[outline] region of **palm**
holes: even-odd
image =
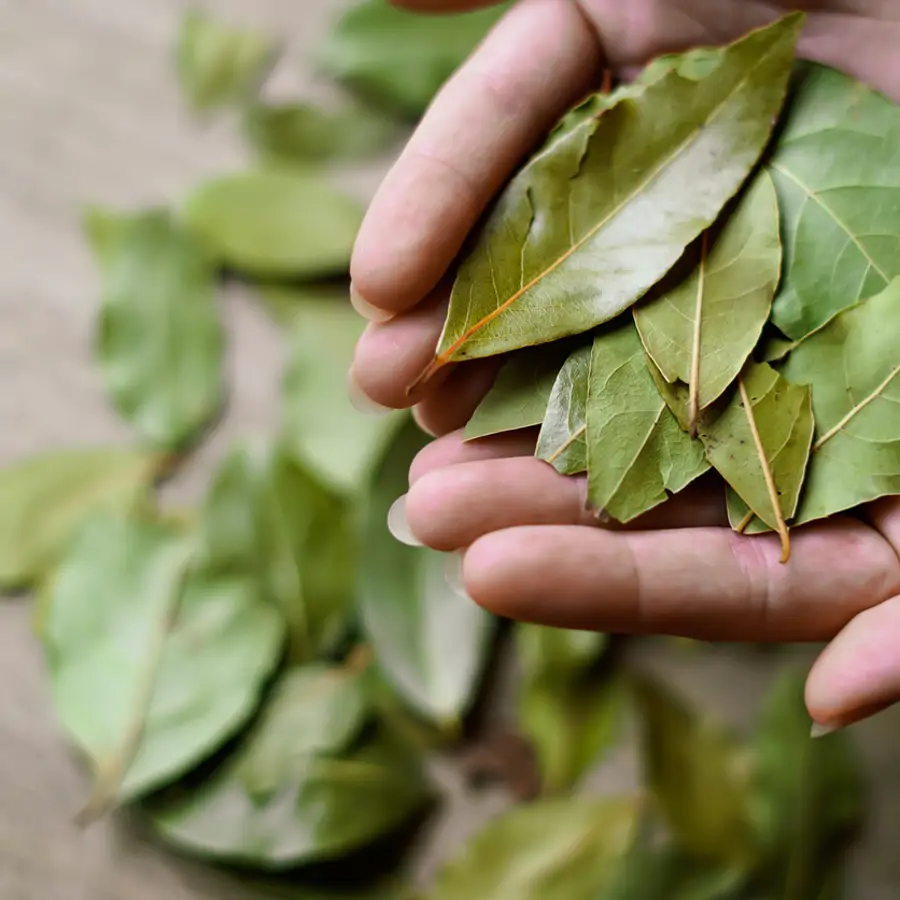
[[[683,493],[627,531],[604,529],[585,509],[583,482],[563,477],[533,457],[534,434],[519,433],[466,445],[457,434],[494,378],[498,361],[468,364],[423,387],[410,401],[405,390],[430,359],[448,300],[444,274],[482,210],[524,153],[570,103],[597,83],[605,67],[626,74],[652,56],[693,45],[726,41],[799,4],[811,12],[799,49],[807,57],[841,68],[900,100],[900,68],[894,62],[900,15],[886,0],[810,0],[780,3],[751,0],[582,0],[522,0],[439,97],[371,206],[353,258],[354,288],[391,321],[370,327],[358,347],[353,378],[367,395],[386,406],[399,407],[414,401],[419,421],[441,437],[414,464],[406,510],[414,534],[442,551],[466,548],[465,583],[475,600],[505,615],[567,627],[684,634],[710,639],[795,641],[835,639],[815,668],[807,691],[811,710],[819,721],[845,721],[900,696],[900,664],[894,662],[894,635],[900,626],[900,501],[883,501],[862,511],[861,517],[843,517],[797,532],[791,564],[780,566],[778,539],[736,537],[727,526],[721,489],[708,482]],[[403,0],[409,7],[466,7],[480,0]]]

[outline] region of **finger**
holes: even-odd
[[[465,426],[485,395],[490,390],[503,363],[503,359],[496,357],[464,364],[459,367],[441,384],[425,388],[430,392],[414,410],[414,416],[422,429],[433,436],[445,435]]]
[[[453,465],[481,460],[526,456],[533,456],[538,433],[536,428],[505,433],[473,441],[465,441],[461,431],[446,435],[432,442],[419,452],[410,469],[410,485],[414,483],[430,472]]]
[[[874,531],[854,519],[837,519],[795,532],[790,563],[781,565],[779,540],[775,535],[744,537],[724,528],[693,528],[655,532],[617,532],[581,527],[520,527],[492,533],[475,542],[466,553],[462,573],[467,591],[475,601],[498,615],[556,626],[624,633],[674,634],[709,640],[750,641],[811,641],[829,639],[857,614],[900,591],[900,564],[889,545]]]
[[[525,525],[601,525],[616,528],[622,527],[606,519],[601,520],[586,504],[586,477],[563,476],[544,461],[531,457],[489,459],[463,463],[430,472],[415,481],[406,499],[405,510],[409,530],[421,542],[435,549],[449,551],[466,547],[488,533]],[[696,485],[629,524],[631,528],[675,528],[702,525],[722,525],[727,523],[723,493],[706,485]]]
[[[808,678],[806,690],[807,706],[814,721],[829,731],[851,724],[900,701],[900,658],[896,650],[900,629],[900,597],[895,596],[881,604],[859,613],[834,639],[817,660]]]
[[[597,41],[577,5],[569,0],[523,0],[508,13],[468,61],[439,93],[409,144],[375,196],[359,234],[350,269],[354,291],[370,305],[395,313],[413,306],[434,287],[458,253],[465,237],[523,155],[547,132],[559,115],[597,80],[601,60]]]

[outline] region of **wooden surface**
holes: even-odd
[[[117,208],[175,201],[198,176],[240,164],[242,152],[227,123],[202,130],[185,116],[171,75],[171,42],[185,4],[182,0],[0,0],[0,464],[42,449],[78,444],[128,441],[128,432],[107,407],[89,354],[97,284],[78,229],[81,212],[88,204],[107,204]],[[274,896],[270,888],[252,888],[203,866],[176,860],[118,819],[80,833],[70,820],[86,795],[86,780],[60,734],[50,708],[43,664],[24,600],[0,604],[0,899],[8,900],[250,900]],[[281,348],[271,325],[239,295],[227,297],[232,395],[229,416],[174,489],[179,503],[200,497],[212,463],[235,436],[273,428]],[[900,718],[891,714],[858,730],[873,794],[872,826],[858,858],[852,900],[895,900],[900,893],[900,753]],[[696,658],[659,655],[654,659],[695,696],[704,697],[736,721],[748,721],[772,664],[751,654],[721,652]],[[302,62],[339,0],[216,0],[208,8],[269,29],[290,41],[292,58],[275,77],[276,90],[303,88]],[[458,795],[449,812],[431,831],[427,860],[444,854],[499,805],[495,797],[463,802]],[[624,756],[603,777],[611,785],[632,782],[635,772]],[[365,196],[378,180],[378,169],[346,175],[353,189]]]

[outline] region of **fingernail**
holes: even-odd
[[[387,520],[388,529],[394,538],[401,543],[413,547],[420,547],[424,545],[417,539],[410,529],[406,512],[407,495],[403,494],[393,503],[388,513]]]
[[[379,308],[374,306],[364,299],[351,285],[350,288],[350,300],[351,304],[358,314],[369,321],[377,323],[382,323],[388,321],[394,317],[394,313]]]
[[[445,565],[445,580],[453,592],[458,596],[464,599],[470,599],[464,585],[462,572],[463,564],[463,556],[462,552],[448,554]]]
[[[810,735],[812,739],[820,738],[838,731],[841,730],[842,726],[838,724],[825,725],[817,722],[813,722],[811,729]]]
[[[382,416],[388,414],[391,410],[371,399],[363,390],[359,384],[352,370],[348,373],[347,390],[349,400],[354,409],[365,415],[372,416]]]

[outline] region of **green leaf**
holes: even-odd
[[[347,392],[347,374],[352,363],[355,345],[366,324],[346,302],[336,303],[326,298],[318,299],[301,294],[295,296],[297,307],[293,318],[290,360],[283,387],[283,440],[289,452],[328,485],[338,490],[353,493],[364,489],[384,449],[405,418],[402,412],[381,416],[363,416],[351,405]],[[293,295],[286,289],[265,292],[270,297],[277,296],[283,302]]]
[[[295,165],[317,164],[338,160],[353,160],[373,155],[387,148],[399,135],[397,124],[376,111],[353,105],[334,112],[326,111],[312,104],[299,102],[280,104],[257,104],[250,107],[245,114],[244,131],[250,143],[262,159],[268,163]]]
[[[569,631],[531,625],[518,625],[516,634],[523,679],[519,700],[519,722],[522,731],[531,741],[537,753],[543,790],[552,793],[569,788],[598,762],[604,750],[608,749],[617,735],[625,705],[626,694],[622,680],[598,677],[589,671],[606,646],[607,635],[590,632]]]
[[[406,699],[421,712],[445,725],[455,725],[468,707],[474,695],[489,654],[495,619],[451,588],[445,576],[447,556],[425,548],[413,548],[397,542],[386,529],[387,514],[395,500],[408,489],[408,468],[414,456],[428,441],[410,418],[386,451],[376,472],[366,507],[363,548],[359,576],[359,601],[363,626],[386,676]]]
[[[465,439],[470,440],[542,424],[554,383],[566,357],[566,351],[556,344],[513,353],[502,367],[492,387],[482,400],[465,429]]]
[[[182,20],[177,49],[177,70],[182,90],[188,102],[195,110],[206,111],[232,104],[238,104],[252,97],[259,89],[275,60],[276,49],[266,36],[255,31],[230,28],[195,9],[186,13]]]
[[[223,336],[214,297],[214,271],[193,240],[177,226],[166,211],[151,211],[130,215],[94,212],[87,225],[103,276],[102,305],[98,324],[96,354],[109,392],[120,414],[152,445],[168,449],[179,448],[215,418],[222,401],[222,376]]]
[[[420,758],[384,728],[338,756],[294,755],[291,749],[296,739],[287,721],[268,716],[263,725],[270,741],[281,735],[281,778],[266,785],[266,790],[257,792],[246,784],[247,761],[252,758],[254,741],[261,732],[251,733],[244,747],[187,795],[161,795],[143,806],[155,832],[168,843],[197,856],[263,869],[282,870],[317,861],[335,859],[366,844],[402,825],[432,798]]]
[[[785,254],[783,283],[773,309],[773,322],[788,336],[797,340],[824,324],[834,314],[879,291],[900,274],[900,205],[890,200],[900,189],[900,111],[893,102],[836,70],[805,63],[798,69],[768,168],[774,180],[781,211]]]
[[[639,805],[633,798],[593,800],[580,799],[548,800],[516,808],[495,820],[471,842],[462,857],[446,866],[438,875],[430,900],[470,900],[477,897],[495,900],[542,900],[551,896],[569,900],[598,900],[614,884],[618,872],[636,837]]]
[[[657,683],[644,680],[636,684],[638,701],[644,718],[642,749],[646,782],[677,843],[693,856],[746,870],[755,861],[756,849],[750,825],[749,800],[750,761],[732,739],[716,725],[701,717]]]
[[[594,339],[590,367],[586,430],[588,473],[588,498],[592,505],[621,522],[627,522],[655,507],[685,487],[709,468],[699,442],[693,441],[681,429],[660,395],[648,370],[643,349],[633,321],[627,321],[600,334]]]
[[[805,477],[814,427],[809,387],[790,383],[767,364],[750,362],[739,378],[738,387],[720,414],[701,418],[699,433],[705,446],[707,457],[714,467],[754,513],[768,526],[778,530],[782,537],[783,561],[788,559],[790,547],[786,523],[794,517]]]
[[[549,462],[561,473],[570,475],[579,474],[587,470],[587,454],[586,425],[588,390],[592,344],[588,344],[573,351],[566,360],[554,382],[546,407],[536,449],[536,456]]]
[[[661,290],[651,301],[634,306],[634,318],[645,349],[668,382],[680,382],[690,387],[689,416],[695,427],[699,412],[717,399],[737,377],[757,343],[770,312],[781,266],[778,208],[770,177],[762,170],[722,225],[718,225],[690,248],[677,269],[691,273],[670,288]]]
[[[535,155],[504,191],[456,278],[446,324],[430,372],[453,360],[489,356],[587,331],[619,314],[647,292],[680,258],[686,246],[710,226],[744,181],[765,146],[784,96],[802,15],[792,14],[767,28],[752,33],[729,47],[707,53],[717,63],[706,73],[683,73],[676,67],[653,83],[626,93],[608,109],[561,133]]]
[[[805,673],[789,671],[779,679],[766,705],[756,736],[754,748],[757,758],[753,805],[759,841],[767,854],[769,894],[775,900],[786,900],[797,897],[816,897],[833,874],[828,865],[860,823],[863,803],[861,771],[847,736],[839,733],[815,740],[810,737],[810,721],[804,702]]]
[[[201,555],[215,563],[256,581],[264,596],[280,608],[288,624],[290,641],[289,658],[292,663],[306,662],[331,651],[345,637],[354,606],[357,545],[354,513],[349,503],[319,484],[307,471],[283,455],[278,447],[261,441],[239,446],[224,460],[212,483],[204,505],[201,524]]]
[[[284,627],[275,609],[263,601],[245,579],[191,567],[192,542],[171,526],[145,521],[104,516],[92,519],[78,535],[50,585],[44,633],[54,704],[65,730],[91,760],[97,777],[96,808],[114,799],[122,803],[174,779],[228,740],[254,712],[263,684],[280,658]]]
[[[186,225],[219,264],[254,277],[265,278],[314,278],[342,273],[347,269],[355,237],[362,218],[362,211],[357,203],[337,191],[322,177],[296,171],[271,169],[245,172],[222,176],[198,186],[188,198],[182,210]]]
[[[259,287],[258,295],[271,319],[277,324],[286,329],[291,329],[297,320],[310,315],[310,310],[345,306],[349,293],[349,283],[334,284],[327,282],[312,284],[286,287],[282,285],[263,285]],[[361,334],[365,323],[353,322],[346,316],[348,332]],[[342,314],[338,312],[334,315],[338,317]]]
[[[789,381],[811,385],[816,432],[806,486],[796,518],[800,524],[841,512],[878,497],[900,493],[900,378],[900,344],[897,339],[900,326],[900,279],[896,279],[883,292],[842,313],[796,346],[781,371]]]
[[[468,56],[490,28],[511,5],[507,2],[466,14],[434,16],[418,14],[396,8],[387,0],[360,0],[337,21],[318,54],[319,67],[327,74],[345,83],[361,94],[405,116],[417,117],[424,111],[439,88]]]
[[[99,510],[135,510],[147,500],[152,482],[162,463],[161,457],[132,450],[100,448],[55,451],[28,458],[0,472],[0,588],[8,589],[28,586],[46,574],[55,564],[86,517]]]

